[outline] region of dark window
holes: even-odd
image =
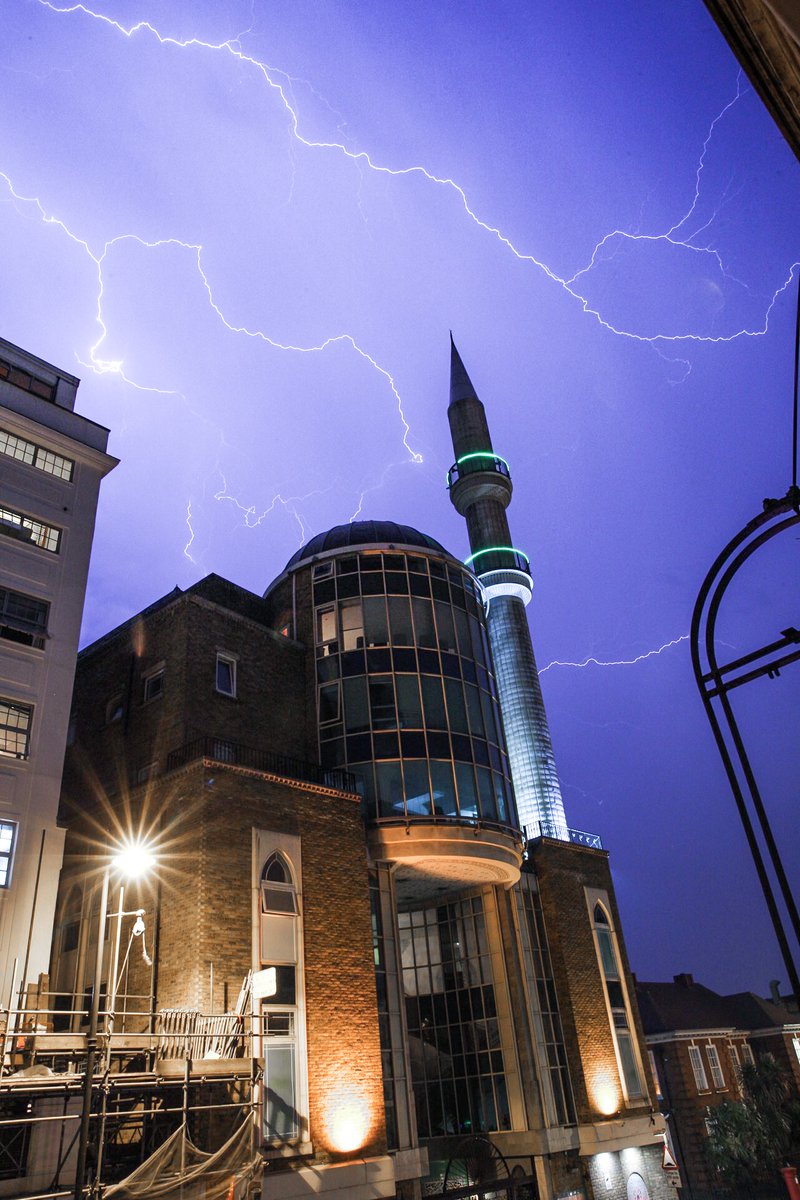
[[[6,589],[0,589],[0,637],[39,649],[43,648],[46,635],[49,610],[49,604],[26,594]]]
[[[145,677],[143,687],[143,700],[146,702],[153,700],[163,695],[165,683],[165,672],[163,667]]]

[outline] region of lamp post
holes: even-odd
[[[89,1013],[89,1023],[86,1045],[86,1060],[74,1190],[74,1200],[83,1200],[88,1148],[95,1064],[97,1053],[99,1010],[99,998],[102,980],[109,887],[112,868],[116,869],[127,879],[141,878],[151,869],[155,861],[153,854],[145,844],[131,841],[122,846],[107,863],[104,870],[101,891],[98,931],[94,976]],[[116,964],[113,964],[113,974],[116,975]]]

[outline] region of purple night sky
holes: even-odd
[[[33,0],[0,0],[4,32],[0,191],[0,335],[80,376],[79,412],[111,428],[110,449],[123,460],[102,488],[83,637],[89,641],[172,588],[214,571],[260,593],[307,536],[358,515],[415,524],[464,557],[468,537],[443,488],[451,453],[446,417],[450,327],[489,416],[496,451],[510,460],[516,490],[509,514],[515,544],[530,553],[536,586],[530,616],[570,826],[599,833],[610,852],[634,971],[649,980],[688,970],[714,988],[760,990],[785,974],[691,671],[688,636],[692,606],[706,570],[731,535],[790,484],[791,392],[800,171],[700,0],[535,3],[465,0],[269,0],[95,0],[97,7]],[[792,880],[800,878],[796,815],[800,670],[790,669],[735,696]],[[740,654],[797,624],[798,538],[791,536],[748,569],[720,622],[721,637]]]

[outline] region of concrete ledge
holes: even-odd
[[[391,1200],[396,1191],[394,1165],[392,1157],[385,1155],[378,1158],[356,1160],[345,1163],[302,1167],[296,1170],[273,1172],[267,1167],[264,1174],[261,1193],[263,1200],[288,1200],[322,1195],[340,1200]]]

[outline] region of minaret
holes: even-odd
[[[569,835],[525,608],[530,601],[532,592],[529,559],[512,545],[506,513],[513,489],[507,461],[494,453],[484,410],[451,337],[451,378],[448,416],[456,461],[447,476],[451,502],[467,522],[471,553],[467,563],[482,582],[487,607],[487,624],[520,822],[530,837],[546,836],[568,841]]]

